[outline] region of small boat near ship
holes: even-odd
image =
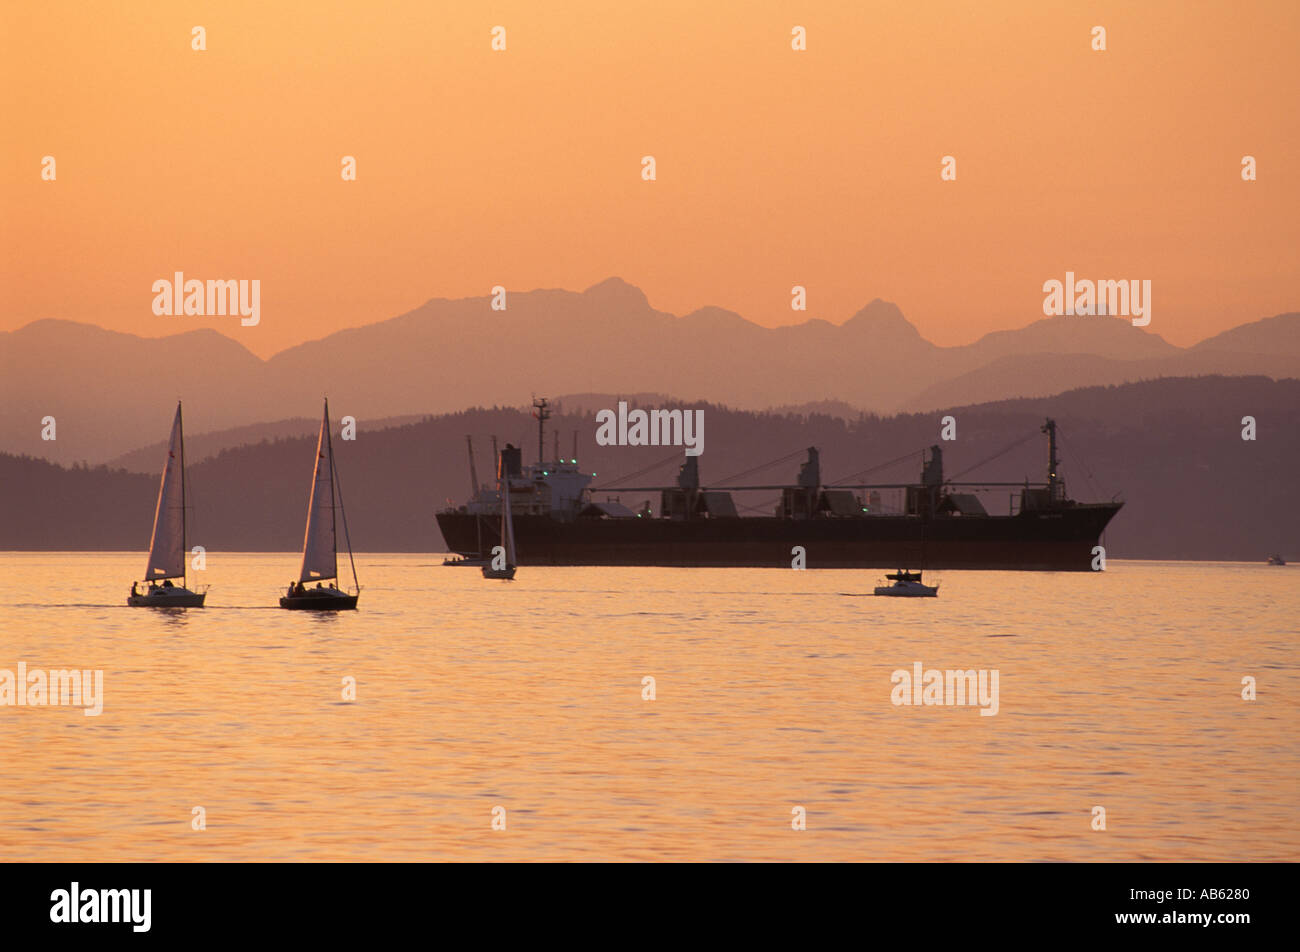
[[[278,601],[281,608],[295,610],[335,611],[356,609],[360,588],[357,579],[344,508],[335,465],[330,430],[328,404],[326,399],[318,442],[304,540],[302,564],[298,579]],[[349,592],[338,588],[337,547],[337,522],[340,514],[354,582],[354,592]],[[315,581],[315,587],[308,587],[306,583]]]
[[[906,570],[899,570],[898,572],[887,574],[885,578],[892,581],[893,585],[881,586],[874,588],[874,596],[907,597],[937,597],[939,585],[929,586],[923,584],[921,571],[913,572]]]
[[[442,563],[443,566],[458,567],[482,567],[490,564],[490,560],[474,557],[459,557],[445,558]]]
[[[1273,566],[1283,566],[1287,565],[1287,561],[1279,554],[1272,554],[1267,560],[1266,564]]]
[[[873,591],[873,596],[900,597],[938,597],[938,585],[928,586],[923,583],[922,576],[926,564],[925,557],[925,527],[923,522],[921,538],[921,561],[922,569],[914,572],[904,569],[885,575],[886,581],[892,581],[893,585],[878,586]]]
[[[189,590],[187,583],[187,517],[182,408],[178,401],[160,485],[145,577],[147,588],[141,592],[138,582],[133,582],[127,601],[128,607],[189,608],[204,607],[206,587],[199,591]],[[174,579],[180,579],[180,585],[175,584]]]

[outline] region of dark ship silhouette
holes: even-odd
[[[592,475],[580,471],[576,458],[543,460],[547,401],[537,400],[539,463],[523,466],[521,449],[508,444],[497,456],[498,474],[507,485],[518,561],[522,565],[575,565],[789,567],[800,546],[808,568],[916,567],[953,569],[1087,571],[1095,567],[1094,545],[1123,502],[1080,503],[1068,498],[1058,471],[1056,424],[1049,418],[1042,428],[1050,444],[1046,483],[959,483],[944,480],[941,448],[931,447],[918,484],[821,485],[819,452],[811,447],[793,486],[701,486],[697,456],[686,456],[673,486],[608,488],[607,493],[660,493],[658,514],[647,505],[638,513],[618,502],[593,500]],[[437,521],[449,549],[471,560],[482,559],[498,533],[502,511],[499,491],[485,484],[467,504],[438,512]],[[750,490],[780,490],[781,498],[773,516],[740,516],[731,493]],[[1014,489],[1008,515],[990,515],[972,490],[977,487]],[[882,514],[854,491],[903,490],[903,511]]]

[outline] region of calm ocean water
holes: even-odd
[[[356,559],[364,590],[358,612],[325,617],[273,608],[299,561],[297,554],[209,554],[207,609],[164,613],[123,607],[129,581],[143,571],[144,554],[0,553],[0,667],[103,669],[103,714],[93,718],[72,707],[0,707],[0,860],[1300,860],[1299,568],[1240,564],[1114,562],[1104,575],[941,572],[938,600],[845,597],[876,585],[880,572],[725,569],[522,568],[515,583],[488,582],[474,569],[441,567],[441,556],[364,554]],[[999,713],[986,717],[972,706],[894,706],[891,673],[913,667],[998,669]],[[1242,700],[1242,677],[1257,679],[1258,700]],[[1094,805],[1106,808],[1106,831],[1092,830]],[[356,678],[356,702],[342,700],[343,678]],[[792,808],[806,809],[806,831],[792,830]],[[191,829],[195,806],[206,811],[206,830]],[[506,830],[491,829],[496,806],[505,808]],[[643,700],[643,677],[654,677],[655,700]]]

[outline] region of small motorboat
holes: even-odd
[[[886,575],[886,580],[892,580],[892,585],[876,587],[873,595],[880,596],[905,597],[937,597],[938,591],[938,585],[928,586],[922,583],[922,572],[900,571]]]
[[[1282,566],[1288,565],[1286,561],[1280,554],[1274,554],[1268,557],[1267,561],[1267,565]]]
[[[460,556],[443,559],[442,566],[475,567],[481,567],[489,564],[489,560],[478,557]]]

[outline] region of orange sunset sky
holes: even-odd
[[[287,3],[224,2],[6,2],[0,15],[0,331],[52,316],[150,336],[214,326],[264,357],[296,342],[403,313],[432,297],[486,296],[492,286],[585,288],[614,274],[644,289],[654,307],[677,313],[717,304],[767,326],[823,318],[840,324],[875,296],[894,301],[929,340],[950,345],[1042,318],[1043,282],[1073,269],[1080,277],[1151,279],[1153,331],[1183,346],[1246,321],[1300,308],[1296,253],[1300,231],[1300,2],[704,2]],[[151,283],[180,269],[188,277],[261,279],[261,325],[244,329],[236,318],[155,317]],[[808,287],[808,312],[791,311],[790,288]],[[1257,157],[1258,182],[1241,181],[1242,156]],[[357,157],[357,182],[341,180],[341,156]],[[957,158],[957,181],[940,181],[942,156]],[[656,157],[658,181],[641,180],[641,156]],[[807,27],[807,51],[791,51],[792,26]],[[42,156],[56,157],[57,181],[41,181]],[[1091,50],[1092,26],[1107,28],[1107,51]],[[507,50],[490,49],[493,26],[506,27]],[[206,28],[206,51],[191,50],[193,26]]]

